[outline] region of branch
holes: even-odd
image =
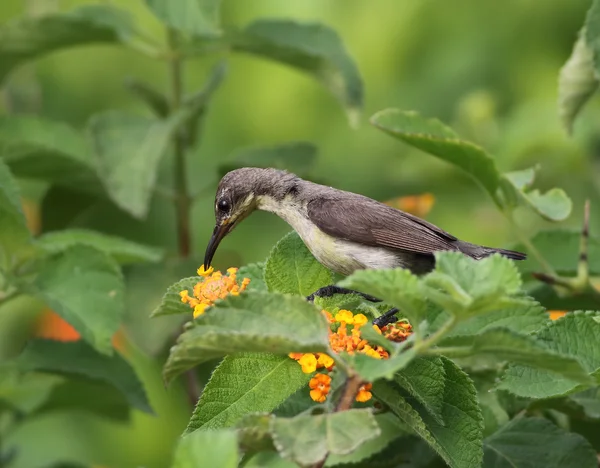
[[[355,374],[347,378],[343,392],[333,412],[345,411],[350,409],[363,382],[359,375]],[[311,468],[321,468],[325,465],[327,458],[327,454],[324,459],[314,464]]]

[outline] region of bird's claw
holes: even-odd
[[[358,295],[371,302],[381,302],[381,300],[367,294],[362,293],[358,291],[340,287],[335,285],[330,285],[318,289],[317,291],[306,297],[306,301],[313,302],[316,297],[330,297],[336,294],[354,294]]]
[[[353,290],[333,285],[329,285],[318,289],[317,291],[306,297],[307,301],[312,303],[316,297],[330,297],[336,294],[356,294],[371,302],[381,302],[381,300],[372,296]],[[395,315],[400,309],[394,308],[373,320],[373,324],[381,328],[396,321],[397,321]]]

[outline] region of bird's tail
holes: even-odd
[[[527,255],[523,253],[511,250],[488,247],[472,244],[465,242],[461,242],[458,247],[460,251],[476,259],[481,259],[489,256],[495,253],[497,253],[506,257],[513,260],[525,260],[527,257]]]
[[[488,254],[490,255],[494,253],[498,253],[510,259],[515,260],[525,260],[527,257],[527,255],[523,253],[511,250],[490,248],[489,250],[492,251]]]

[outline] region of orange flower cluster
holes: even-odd
[[[329,341],[331,349],[336,353],[345,352],[350,354],[361,353],[376,359],[386,359],[390,356],[387,351],[380,346],[371,346],[366,339],[361,337],[361,328],[369,321],[364,314],[355,314],[347,310],[340,310],[334,315],[327,311],[322,310],[330,324]],[[324,353],[290,353],[289,357],[299,362],[304,373],[311,373],[323,368],[330,372],[334,369],[334,361],[332,357]],[[309,382],[311,398],[317,402],[324,402],[330,390],[331,382],[330,376],[318,372]],[[399,322],[391,325],[387,325],[380,330],[377,326],[373,326],[376,331],[392,341],[399,342],[403,341],[410,335],[412,330],[411,325],[406,322]],[[372,385],[369,383],[362,385],[356,397],[356,401],[365,402],[371,399],[372,395],[370,391]]]
[[[312,399],[317,402],[324,402],[328,393],[329,393],[331,386],[331,377],[326,374],[318,373],[309,381],[310,395]]]
[[[239,286],[236,277],[238,268],[228,268],[226,277],[219,271],[214,272],[213,266],[206,271],[202,265],[197,271],[198,275],[206,278],[194,286],[192,297],[187,289],[180,292],[181,301],[189,305],[193,310],[193,317],[195,318],[203,314],[206,308],[214,304],[216,300],[224,298],[229,295],[235,296],[244,290],[250,282],[250,278],[244,278]]]
[[[397,323],[386,325],[378,332],[382,333],[385,338],[391,341],[398,342],[403,342],[409,337],[412,332],[412,327],[407,321],[402,321]]]

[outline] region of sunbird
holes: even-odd
[[[208,269],[219,244],[239,223],[256,209],[274,213],[289,224],[293,228],[316,259],[327,268],[343,275],[348,275],[359,269],[405,268],[416,274],[425,274],[435,267],[434,253],[438,251],[456,251],[478,260],[497,253],[514,260],[523,260],[527,256],[520,252],[478,245],[463,241],[431,223],[412,215],[362,195],[307,181],[287,171],[270,168],[243,167],[229,172],[223,176],[216,191],[215,204],[216,225],[207,247],[204,260],[204,268]],[[341,292],[341,288],[322,288],[330,293]]]

